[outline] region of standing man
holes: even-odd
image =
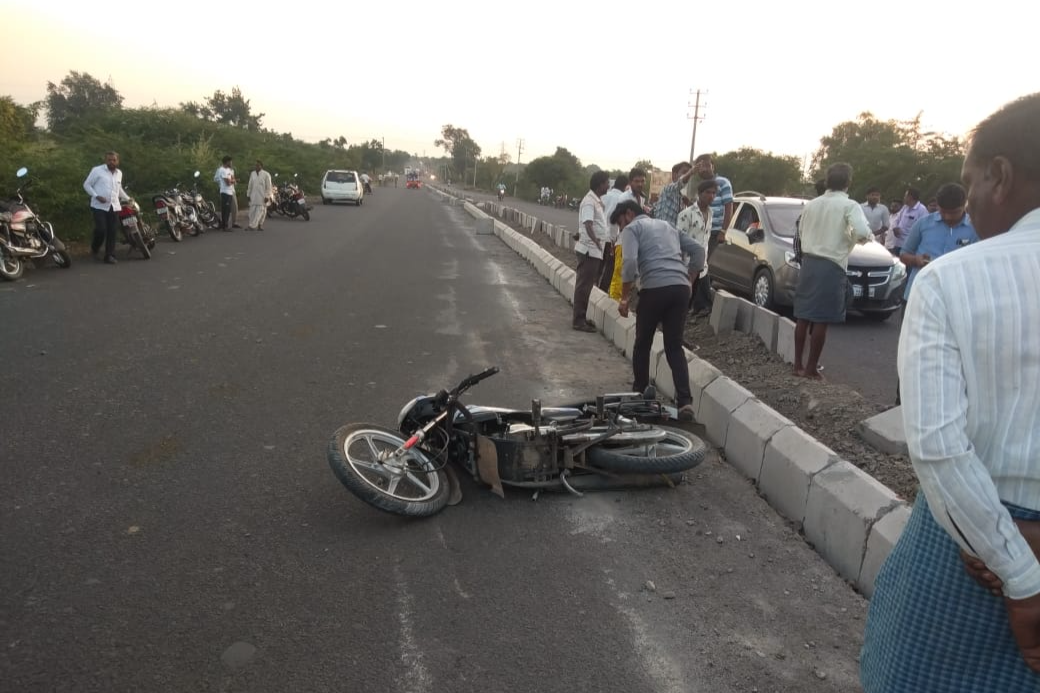
[[[697,187],[697,197],[696,202],[680,212],[677,222],[677,228],[703,247],[707,247],[712,231],[713,211],[711,205],[718,192],[718,183],[713,180],[701,180]],[[696,294],[698,283],[703,280],[707,270],[707,261],[699,269],[699,278],[694,282],[690,308],[693,308],[693,298]]]
[[[235,195],[234,187],[235,183],[234,172],[232,166],[232,157],[226,155],[222,160],[222,166],[217,169],[213,179],[219,183],[220,189],[221,211],[221,230],[230,231],[234,228],[238,228],[237,224],[232,225],[235,220],[232,215]]]
[[[666,358],[672,374],[680,420],[690,421],[694,419],[687,361],[683,350],[682,339],[692,286],[706,257],[703,247],[665,221],[650,218],[638,204],[630,199],[617,204],[610,221],[620,227],[623,259],[621,299],[618,308],[621,317],[628,317],[630,294],[638,275],[640,279],[639,308],[636,318],[636,335],[632,357],[634,381],[632,390],[642,393],[650,384],[650,352],[656,328],[661,324]],[[683,264],[683,253],[690,255],[689,264]]]
[[[602,199],[608,188],[609,176],[606,171],[597,171],[590,177],[590,189],[581,202],[579,208],[579,232],[575,247],[577,258],[576,276],[573,302],[572,329],[587,332],[596,332],[596,326],[586,318],[590,294],[600,277],[604,246],[609,240],[609,232]]]
[[[652,215],[652,210],[648,204],[648,200],[645,194],[646,172],[640,168],[634,168],[629,172],[628,179],[629,188],[620,196],[620,201],[627,200],[632,200],[638,203],[647,215]]]
[[[873,236],[861,206],[849,197],[847,191],[851,183],[853,169],[847,163],[835,163],[827,169],[826,180],[827,192],[805,204],[799,224],[799,230],[802,258],[794,300],[794,315],[797,320],[795,334],[795,375],[820,379],[818,364],[826,339],[828,323],[844,323],[847,303],[851,292],[846,273],[849,254],[855,245],[868,242]],[[804,345],[811,330],[811,341],[808,359],[803,367]]]
[[[899,257],[904,241],[915,223],[928,214],[927,208],[920,201],[920,193],[918,189],[913,187],[907,187],[904,197],[904,205],[898,214],[892,221],[893,228],[886,238],[886,246],[894,256]]]
[[[881,197],[881,191],[876,187],[870,187],[867,192],[867,200],[862,206],[864,214],[877,241],[884,241],[885,234],[889,228],[891,219],[889,209],[880,203]]]
[[[908,385],[902,411],[909,453],[921,489],[903,533],[878,574],[866,622],[859,676],[865,693],[908,691],[1034,693],[1040,689],[1040,546],[1040,423],[1040,297],[1040,118],[1040,92],[1005,105],[975,128],[962,171],[972,221],[982,242],[934,261],[917,273],[900,338],[898,360],[900,376]]]
[[[104,262],[108,264],[116,264],[115,249],[118,220],[118,214],[121,209],[121,202],[129,199],[122,187],[122,173],[119,167],[119,156],[117,152],[111,150],[105,154],[105,163],[95,167],[89,172],[83,186],[89,196],[95,226],[91,249],[94,259],[100,259],[98,255],[103,244],[105,249]]]
[[[702,154],[694,159],[694,172],[697,176],[691,179],[687,186],[686,197],[692,201],[697,195],[697,185],[700,181],[713,180],[717,183],[718,191],[712,203],[713,214],[712,232],[707,249],[708,262],[719,242],[725,242],[725,231],[729,226],[734,208],[733,188],[731,182],[726,178],[716,174],[712,154]],[[710,277],[706,274],[698,284],[698,289],[694,299],[694,314],[710,312],[712,305]]]
[[[273,185],[270,173],[263,169],[262,161],[258,159],[255,164],[255,169],[251,173],[247,188],[247,195],[250,205],[249,220],[247,229],[263,230],[263,224],[267,215],[267,207],[273,192]]]
[[[597,286],[603,291],[609,293],[612,279],[614,274],[615,256],[619,232],[617,224],[610,224],[609,228],[610,234],[609,240],[604,249],[603,260],[603,265],[600,278]],[[604,206],[604,215],[608,220],[628,185],[628,177],[622,173],[616,179],[602,199]]]
[[[661,219],[676,227],[678,216],[683,208],[683,192],[693,172],[692,164],[685,162],[680,162],[673,166],[671,172],[671,182],[661,190],[654,212],[654,218]],[[694,199],[691,195],[687,199]]]

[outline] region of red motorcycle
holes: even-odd
[[[151,259],[151,251],[154,247],[156,242],[156,235],[153,229],[141,219],[139,204],[132,197],[123,202],[119,215],[123,243],[130,246],[130,254],[136,249],[141,251],[143,259]]]

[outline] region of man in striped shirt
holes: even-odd
[[[972,221],[981,241],[932,261],[917,274],[907,306],[898,355],[907,443],[921,491],[904,531],[875,581],[861,659],[861,680],[865,693],[993,691],[1020,693],[1040,691],[1040,411],[1040,127],[1039,92],[1004,106],[976,127],[962,171]]]

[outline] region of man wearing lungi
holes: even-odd
[[[861,660],[861,682],[866,693],[961,692],[1037,693],[1040,684],[1040,426],[1040,92],[1004,106],[976,127],[962,171],[969,213],[981,241],[932,261],[917,274],[908,302],[898,352],[904,426],[911,460],[921,488],[907,525],[877,577],[867,620]]]
[[[847,191],[851,182],[852,167],[844,163],[836,163],[828,168],[826,176],[826,192],[806,204],[798,226],[802,255],[800,272],[794,298],[794,315],[797,320],[795,334],[795,375],[820,379],[818,364],[826,339],[828,323],[844,323],[848,294],[852,291],[846,276],[848,257],[855,245],[868,242],[874,235],[860,205],[849,197]],[[804,348],[807,337],[811,340],[808,360],[803,363]]]

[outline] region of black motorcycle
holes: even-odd
[[[58,267],[68,269],[71,265],[71,257],[61,240],[57,238],[51,223],[41,220],[29,206],[25,199],[24,194],[33,183],[27,179],[7,202],[0,202],[0,278],[9,281],[14,281],[22,277],[26,260],[39,259],[49,255]],[[17,178],[25,178],[29,170],[23,166],[16,173]]]
[[[529,411],[463,404],[459,398],[471,387],[500,371],[494,367],[465,379],[453,389],[418,397],[406,404],[398,416],[398,430],[367,423],[350,423],[337,430],[328,444],[327,459],[335,475],[356,497],[385,512],[414,517],[429,516],[461,500],[460,487],[448,463],[453,463],[504,498],[503,486],[535,490],[560,490],[582,496],[582,491],[657,485],[674,485],[682,480],[681,473],[700,464],[708,449],[696,435],[658,423],[674,418],[674,411],[654,399],[655,392],[608,394],[591,401],[560,407],[544,407],[535,399]]]

